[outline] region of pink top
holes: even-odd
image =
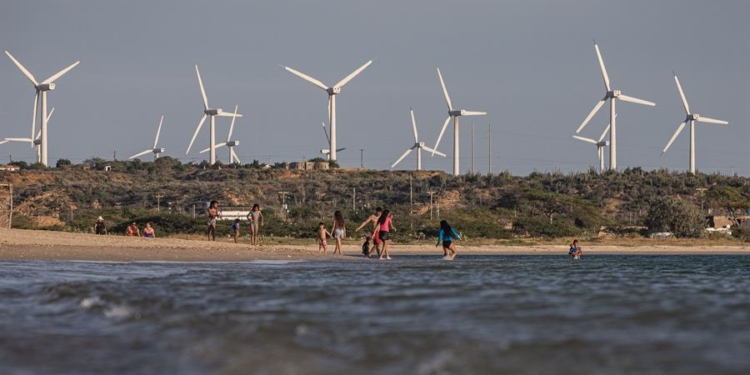
[[[389,217],[387,217],[384,222],[384,223],[380,225],[380,231],[383,232],[389,232],[389,230],[391,222],[391,218]]]

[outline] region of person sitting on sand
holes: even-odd
[[[128,226],[126,231],[126,235],[130,237],[136,237],[134,236],[140,237],[140,231],[135,222],[132,223],[132,224]]]
[[[440,223],[440,228],[437,242],[436,247],[442,242],[443,249],[444,255],[443,259],[449,260],[453,260],[456,255],[456,251],[455,246],[453,243],[453,239],[462,240],[461,236],[448,224],[446,220],[442,220]]]
[[[107,233],[106,225],[102,216],[99,216],[95,225],[95,234],[100,235],[106,235]]]
[[[320,221],[319,226],[318,234],[319,246],[319,252],[325,253],[326,252],[327,242],[327,237],[331,236],[331,234],[326,228],[324,223]]]
[[[209,241],[215,241],[215,237],[216,225],[218,218],[220,217],[219,202],[215,200],[212,200],[209,206],[206,211],[207,215],[207,235]]]
[[[575,259],[579,259],[582,255],[583,254],[582,249],[578,244],[578,240],[576,238],[570,245],[569,252],[568,255]]]
[[[147,238],[151,238],[151,239],[155,238],[155,231],[150,222],[148,222],[145,227],[143,233],[144,231],[144,237]]]

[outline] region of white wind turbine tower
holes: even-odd
[[[161,153],[162,153],[166,150],[163,148],[157,148],[159,138],[164,116],[162,115],[158,126],[154,143],[153,148],[145,150],[139,153],[129,157],[128,159],[134,159],[141,156],[145,155],[149,153],[154,153],[154,160],[158,159]]]
[[[198,66],[195,65],[196,72],[202,96],[204,108],[204,114],[199,123],[188,147],[186,151],[186,155],[188,154],[199,132],[207,117],[210,117],[210,141],[209,145],[210,155],[210,164],[213,165],[216,161],[215,146],[216,142],[215,131],[215,116],[226,117],[242,117],[242,115],[240,114],[224,112],[222,108],[211,108],[209,104],[199,71]]]
[[[326,156],[326,160],[330,160],[330,146],[331,142],[330,138],[326,129],[325,122],[322,122],[322,126],[326,140],[328,144],[329,148],[327,149],[322,149],[320,150],[321,154],[325,155]],[[341,148],[336,149],[336,152],[344,151],[347,148],[343,147]]]
[[[594,44],[606,91],[604,98],[599,101],[578,128],[575,133],[579,133],[606,102],[608,99],[610,103],[610,170],[617,171],[616,146],[616,100],[619,99],[628,102],[650,106],[656,106],[655,103],[629,96],[623,95],[620,90],[611,90],[610,81],[601,55],[598,46],[594,40]]]
[[[77,61],[66,68],[51,76],[40,83],[35,78],[29,71],[6,50],[5,53],[21,71],[31,82],[34,86],[36,91],[34,99],[34,108],[32,120],[31,139],[31,147],[35,146],[33,141],[36,131],[35,127],[37,114],[39,111],[39,98],[41,93],[41,115],[42,119],[41,130],[41,138],[40,142],[41,152],[39,162],[48,167],[48,149],[47,120],[48,116],[47,109],[47,91],[54,90],[56,86],[54,82],[66,73],[78,65],[81,61]]]
[[[371,64],[373,60],[370,60],[330,88],[320,81],[296,70],[289,67],[284,66],[284,69],[299,77],[326,91],[328,94],[328,109],[330,129],[330,149],[329,160],[337,161],[337,140],[336,105],[336,98],[335,96],[341,92],[341,88],[359,74]]]
[[[599,163],[599,174],[602,174],[604,171],[604,148],[610,145],[609,141],[603,141],[609,131],[612,124],[609,124],[599,138],[598,141],[593,139],[583,137],[575,135],[573,135],[573,138],[589,143],[594,144],[597,150],[597,155]]]
[[[448,107],[448,114],[436,143],[433,151],[433,155],[435,154],[441,139],[448,125],[451,118],[453,118],[454,124],[454,163],[453,172],[454,176],[458,176],[460,172],[459,165],[459,116],[470,116],[485,115],[488,113],[484,112],[472,111],[453,109],[451,101],[440,71],[438,67],[437,71],[444,95],[445,100]]]
[[[241,143],[238,141],[232,141],[231,139],[233,132],[233,128],[235,123],[236,117],[233,117],[231,123],[228,134],[226,142],[214,145],[214,148],[219,148],[225,146],[229,149],[229,164],[237,163],[240,164],[241,162],[234,150],[234,147],[238,146]],[[208,152],[211,148],[208,148],[201,151],[200,153]],[[235,108],[234,114],[237,114],[238,108],[238,104]]]
[[[0,141],[0,144],[11,142],[19,142],[32,143],[36,150],[36,163],[41,163],[41,129],[34,139],[26,138],[6,138],[2,141]],[[48,114],[46,118],[48,124],[51,117],[54,112],[55,108],[53,107]]]
[[[413,129],[414,138],[415,142],[413,146],[406,150],[401,156],[391,167],[391,170],[415,149],[417,150],[417,159],[416,170],[422,170],[422,166],[421,164],[422,158],[421,153],[423,149],[428,152],[442,156],[446,158],[446,155],[442,153],[430,148],[426,146],[424,142],[420,142],[418,135],[417,127],[414,114],[412,109],[410,107],[410,111]]]
[[[662,155],[666,152],[689,121],[690,127],[689,173],[695,174],[695,121],[706,123],[711,123],[715,124],[728,125],[729,122],[706,117],[704,117],[696,113],[692,113],[689,106],[681,86],[678,78],[673,71],[674,78],[686,113],[686,118],[680,125],[664,149]]]

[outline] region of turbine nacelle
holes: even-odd
[[[155,148],[151,151],[155,154],[157,154],[157,155],[165,152],[165,148]]]
[[[607,92],[607,98],[617,98],[621,96],[622,94],[621,90],[613,90]]]
[[[700,115],[698,114],[688,114],[686,120],[687,121],[698,121],[700,117]]]
[[[601,142],[597,142],[596,145],[598,147],[606,147],[610,145],[610,142],[608,141],[599,141]]]
[[[463,116],[465,115],[467,111],[465,110],[450,110],[449,113],[449,115],[455,117],[459,116]]]
[[[219,108],[214,108],[216,109],[208,109],[204,110],[204,113],[207,115],[211,116],[216,115],[221,115],[219,114],[223,113],[223,109]]]
[[[39,91],[50,91],[55,90],[56,84],[54,83],[45,83],[37,85],[34,87]]]
[[[327,93],[330,95],[335,95],[341,93],[341,87],[336,86],[334,87],[330,87],[326,89]]]
[[[239,146],[240,142],[238,141],[228,141],[227,143],[226,141],[226,146],[231,147]]]

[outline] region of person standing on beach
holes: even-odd
[[[144,237],[147,238],[151,238],[151,239],[155,238],[155,231],[150,222],[148,222],[145,227],[143,233],[144,231]]]
[[[377,226],[376,230],[377,238],[379,238],[383,245],[382,250],[379,254],[379,259],[386,259],[390,260],[388,242],[391,229],[394,233],[396,230],[392,223],[392,217],[390,211],[386,209],[382,213],[380,217],[377,222]]]
[[[99,216],[95,225],[95,234],[100,235],[106,235],[107,233],[106,225],[102,216]]]
[[[234,243],[237,243],[240,235],[240,226],[241,228],[240,219],[238,218],[233,221],[233,222],[231,226],[233,233]]]
[[[442,220],[440,223],[440,228],[437,242],[436,247],[442,242],[443,247],[444,255],[443,259],[448,260],[453,260],[456,255],[456,251],[455,246],[453,243],[453,239],[462,240],[460,235],[448,224],[446,220]]]
[[[215,241],[215,237],[216,225],[217,221],[220,216],[219,202],[215,200],[212,200],[209,206],[206,211],[207,213],[207,236],[209,241]]]
[[[250,222],[251,238],[251,245],[259,245],[259,236],[258,234],[259,230],[259,226],[264,226],[264,219],[260,208],[258,203],[255,203],[252,208],[252,210],[248,213],[247,218]]]
[[[335,211],[333,220],[332,229],[332,237],[335,239],[336,243],[334,251],[334,255],[338,254],[342,256],[341,248],[341,244],[342,240],[346,235],[345,222],[342,213],[339,211]]]
[[[583,253],[582,249],[578,244],[578,240],[576,239],[575,238],[570,246],[568,255],[572,258],[575,259],[580,259]]]
[[[319,248],[319,252],[325,253],[327,249],[327,237],[331,236],[331,233],[325,228],[325,224],[322,222],[319,223],[318,236]]]
[[[373,227],[373,231],[372,235],[373,241],[373,248],[365,255],[369,258],[374,248],[380,258],[381,250],[380,246],[381,242],[377,235],[378,227],[377,223],[382,213],[382,208],[377,206],[375,213],[371,215],[364,221],[361,224],[355,231],[359,232],[358,231],[364,227],[369,223],[372,223]]]
[[[127,228],[126,233],[127,236],[132,237],[140,237],[140,231],[135,222],[131,223]]]

